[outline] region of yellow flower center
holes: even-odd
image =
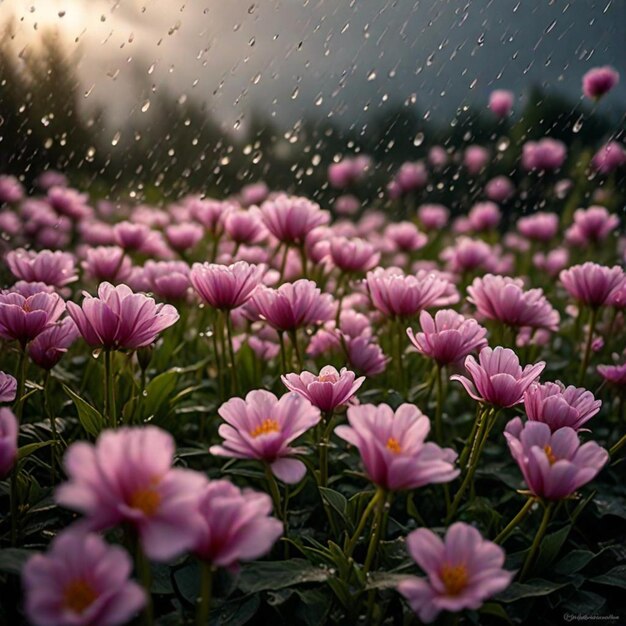
[[[151,487],[136,490],[130,497],[129,506],[132,508],[140,510],[147,516],[151,516],[155,514],[161,502],[161,496],[155,488]]]
[[[63,604],[67,609],[76,613],[81,614],[97,599],[98,595],[91,585],[83,579],[77,579],[70,582],[65,588],[63,596]]]
[[[23,311],[26,312],[31,312],[32,310],[29,303],[28,302],[24,302],[22,306]]]
[[[387,441],[386,446],[391,452],[395,454],[399,454],[402,450],[401,446],[397,439],[393,438],[394,437],[389,437]]]
[[[266,418],[261,424],[250,431],[250,435],[255,438],[260,436],[274,432],[280,432],[280,426],[277,420]]]
[[[448,595],[455,596],[459,594],[467,585],[468,581],[468,574],[466,566],[463,563],[458,565],[444,565],[441,570],[440,576]]]
[[[551,446],[549,444],[544,446],[544,450],[548,459],[549,463],[552,465],[558,460],[554,454]]]

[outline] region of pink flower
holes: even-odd
[[[361,201],[353,195],[349,194],[340,195],[335,201],[334,206],[335,211],[340,215],[353,215],[357,213],[361,207]]]
[[[561,271],[569,264],[569,251],[565,248],[555,248],[546,254],[539,252],[533,255],[533,263],[536,268],[547,273],[551,277],[557,277]]]
[[[608,382],[618,386],[626,386],[626,362],[620,365],[599,365],[597,369],[601,376]]]
[[[98,286],[98,297],[93,297],[85,292],[82,307],[72,302],[67,305],[68,314],[73,319],[85,341],[92,347],[102,347],[106,349],[135,349],[146,346],[155,341],[159,333],[171,326],[180,318],[175,308],[168,304],[156,304],[155,300],[140,293],[134,293],[128,286],[123,284],[116,287],[106,282]]]
[[[348,273],[359,272],[365,272],[371,269],[377,265],[380,259],[380,253],[376,252],[374,246],[365,240],[357,238],[351,239],[344,237],[333,237],[330,242],[330,255],[335,265],[341,270]]]
[[[24,197],[24,189],[20,182],[13,176],[4,175],[0,177],[0,203],[13,203],[18,202]]]
[[[472,207],[468,214],[469,225],[474,232],[482,232],[495,229],[499,223],[501,218],[501,213],[498,205],[492,202],[479,202]]]
[[[407,334],[411,342],[420,353],[433,359],[442,366],[458,362],[472,352],[478,351],[487,346],[486,335],[488,331],[477,323],[476,319],[467,319],[462,315],[450,309],[438,310],[434,319],[427,311],[420,312],[420,325],[423,331],[414,335],[412,328],[407,328]]]
[[[114,283],[122,282],[130,277],[132,269],[132,264],[130,259],[125,253],[123,249],[117,246],[100,246],[93,248],[87,248],[84,261],[80,264],[88,277],[97,282],[107,281]]]
[[[532,384],[524,394],[524,407],[529,420],[542,422],[548,425],[552,432],[566,426],[578,431],[588,420],[598,413],[602,404],[601,400],[595,400],[594,395],[588,390],[571,386],[566,387],[560,383],[548,382],[544,384]]]
[[[481,315],[513,327],[529,326],[535,328],[544,328],[554,331],[558,330],[560,317],[558,312],[554,309],[544,296],[542,288],[532,289],[524,291],[523,280],[488,274],[482,277],[477,277],[468,288],[468,301],[475,305]]]
[[[371,159],[366,156],[361,156],[354,158],[345,158],[341,161],[331,164],[328,169],[328,178],[332,187],[337,188],[345,188],[355,184],[363,179],[371,166]]]
[[[536,421],[529,421],[524,424],[520,418],[516,417],[507,424],[504,432],[511,454],[521,470],[528,488],[535,496],[551,500],[558,500],[568,497],[581,487],[591,481],[598,474],[609,458],[608,452],[592,440],[582,445],[575,430],[566,426],[553,432],[547,424]]]
[[[190,270],[186,262],[182,261],[164,261],[156,262],[149,259],[144,265],[142,274],[142,278],[148,283],[148,289],[161,299],[171,302],[175,302],[184,301],[187,297],[189,289],[191,285],[189,276]]]
[[[432,530],[421,528],[414,531],[407,537],[407,547],[410,554],[428,577],[424,578],[411,577],[399,583],[398,590],[407,600],[412,609],[425,624],[434,621],[441,611],[456,613],[464,609],[478,609],[486,599],[506,589],[512,581],[513,573],[503,569],[505,558],[504,550],[494,543],[483,539],[478,530],[462,522],[457,522],[448,528],[443,542]]]
[[[92,216],[93,210],[87,203],[88,199],[87,194],[83,194],[72,188],[53,186],[48,190],[46,199],[51,207],[59,214],[70,218],[76,221]]]
[[[626,164],[626,151],[621,143],[615,141],[611,141],[605,145],[596,153],[592,159],[592,165],[595,170],[606,175],[611,173]]]
[[[490,95],[489,102],[489,108],[497,117],[502,118],[506,117],[510,114],[514,101],[515,97],[512,91],[498,89],[493,91]]]
[[[415,162],[406,162],[401,165],[394,178],[388,187],[390,197],[395,198],[403,196],[416,191],[424,187],[428,180],[428,172],[426,167],[422,161]]]
[[[456,240],[453,246],[449,246],[442,250],[439,257],[446,262],[446,267],[449,271],[461,274],[478,270],[487,271],[496,271],[498,266],[497,261],[497,251],[485,242],[479,239],[473,239],[463,236],[459,236]]]
[[[57,287],[62,287],[78,279],[74,262],[74,257],[69,253],[57,251],[44,250],[40,252],[30,251],[21,248],[7,253],[6,262],[14,276],[28,282],[40,282]]]
[[[348,361],[351,367],[358,372],[368,377],[374,376],[383,372],[389,362],[389,358],[384,353],[380,345],[368,336],[359,336],[357,337],[347,338],[345,346],[347,354]]]
[[[32,361],[40,367],[48,370],[53,368],[60,360],[79,335],[78,329],[72,318],[66,318],[47,328],[28,344],[28,352]]]
[[[547,137],[537,141],[528,141],[523,145],[522,162],[524,169],[531,171],[536,170],[540,171],[557,170],[563,165],[567,155],[567,150],[565,145],[560,141]]]
[[[133,223],[129,221],[123,221],[114,225],[113,230],[116,243],[126,251],[144,251],[148,243],[150,238],[154,233],[148,226],[142,223]]]
[[[250,245],[258,243],[267,237],[267,231],[261,219],[259,211],[255,207],[248,210],[239,210],[235,209],[227,213],[224,219],[224,225],[225,231],[231,240],[239,244],[245,244]]]
[[[54,538],[47,554],[36,554],[27,561],[22,572],[22,581],[26,597],[25,609],[29,622],[36,626],[120,626],[127,623],[146,603],[145,593],[139,584],[131,580],[132,562],[127,553],[120,547],[107,545],[99,535],[66,530]]]
[[[12,402],[15,400],[17,389],[17,382],[15,378],[10,375],[0,371],[0,402]]]
[[[204,237],[204,229],[199,224],[191,223],[172,224],[166,227],[164,231],[167,242],[174,250],[181,252],[194,248],[199,241]]]
[[[192,550],[199,558],[218,567],[233,568],[241,561],[254,560],[266,554],[283,532],[283,523],[270,516],[272,508],[271,498],[266,494],[247,490],[241,490],[226,480],[211,480],[199,495],[198,506],[202,521],[196,532],[196,540]]]
[[[480,350],[478,363],[472,355],[467,356],[465,360],[465,367],[472,378],[473,382],[464,376],[454,375],[450,379],[459,381],[473,399],[499,407],[505,408],[513,406],[522,402],[524,393],[532,383],[536,381],[546,365],[543,361],[533,365],[527,365],[523,370],[519,363],[519,359],[513,350],[499,346],[494,349],[487,347]]]
[[[448,162],[448,154],[447,150],[443,147],[439,145],[434,145],[436,146],[431,147],[428,153],[428,162],[435,170],[439,170],[443,168]]]
[[[420,222],[424,229],[429,230],[438,230],[444,227],[448,222],[450,213],[446,206],[438,204],[422,204],[417,211],[417,215]]]
[[[86,515],[81,525],[91,530],[102,530],[124,523],[131,524],[138,533],[143,550],[149,558],[158,561],[167,561],[191,548],[195,540],[195,531],[201,522],[197,509],[199,491],[204,487],[206,480],[202,474],[190,470],[172,468],[175,446],[174,437],[153,425],[104,431],[94,445],[84,442],[71,444],[65,455],[64,466],[69,480],[57,488],[55,499],[61,505]]]
[[[65,302],[55,293],[40,292],[27,297],[15,292],[0,293],[0,337],[9,340],[18,340],[24,347],[28,341],[33,339],[46,328],[56,322],[65,310]]]
[[[610,91],[619,81],[619,73],[611,66],[595,67],[585,73],[582,80],[582,87],[584,95],[591,99],[597,100]]]
[[[296,245],[303,245],[309,231],[318,226],[327,224],[330,219],[329,213],[321,210],[319,206],[305,198],[281,194],[270,200],[266,200],[261,207],[261,215],[267,229],[281,242]]]
[[[570,244],[578,246],[583,246],[604,241],[610,233],[618,227],[619,223],[618,215],[610,214],[606,208],[602,206],[592,206],[587,209],[579,209],[574,212],[574,223],[566,232],[566,239]]]
[[[251,301],[258,311],[260,317],[278,331],[290,331],[324,322],[333,318],[335,311],[335,306],[331,294],[322,294],[315,282],[301,279],[293,283],[283,283],[277,290],[261,286],[254,292]]]
[[[10,408],[2,407],[0,410],[0,478],[3,478],[9,474],[14,465],[17,458],[17,450],[18,432],[19,428],[17,420]]]
[[[244,186],[241,190],[239,195],[242,206],[247,207],[260,204],[269,196],[269,189],[265,182],[259,181],[261,182],[252,183]]]
[[[263,267],[249,264],[244,261],[239,261],[229,266],[205,263],[194,263],[190,272],[189,277],[191,284],[203,301],[215,308],[222,310],[231,310],[243,305],[248,301],[259,284],[263,273]]]
[[[185,205],[192,218],[199,222],[213,237],[220,237],[223,231],[224,219],[228,211],[238,208],[238,204],[228,201],[221,201],[210,199],[201,199],[197,197],[186,198]]]
[[[339,373],[333,366],[327,365],[322,368],[317,376],[305,370],[299,374],[292,373],[281,376],[281,380],[289,390],[300,394],[323,412],[328,413],[343,405],[347,404],[364,382],[366,377],[356,378],[355,373],[343,367]]]
[[[406,221],[395,223],[389,224],[385,230],[385,235],[394,245],[398,250],[409,252],[421,249],[425,246],[428,241],[427,236],[419,231],[417,227],[412,222]]]
[[[232,398],[219,408],[218,413],[227,422],[219,427],[219,434],[224,440],[223,444],[209,448],[212,454],[234,458],[255,459],[269,464],[274,475],[287,484],[297,484],[306,474],[306,467],[303,462],[292,457],[303,450],[288,445],[319,422],[321,418],[320,411],[298,393],[287,393],[279,399],[273,394],[264,390],[249,391],[245,398]]]
[[[489,161],[490,155],[489,150],[479,145],[472,145],[467,147],[464,153],[463,162],[469,174],[473,176],[478,174],[485,168]]]
[[[367,475],[372,482],[385,489],[395,491],[418,488],[427,484],[450,482],[460,473],[454,466],[457,455],[451,448],[441,448],[433,443],[424,441],[430,430],[430,421],[415,405],[403,404],[394,412],[390,406],[383,404],[376,406],[372,403],[348,408],[347,415],[350,426],[342,425],[335,428],[335,434],[358,449]]]
[[[559,219],[557,214],[545,212],[538,212],[533,215],[526,217],[520,218],[517,223],[517,228],[520,234],[531,240],[547,243],[556,236],[559,226]]]
[[[398,268],[393,267],[385,269],[379,268],[367,273],[367,286],[372,303],[380,312],[387,316],[410,317],[429,307],[452,303],[456,301],[449,291],[450,282],[436,275],[421,269],[416,275],[406,275]]]
[[[497,176],[488,182],[485,187],[485,195],[491,200],[495,202],[505,202],[513,196],[515,192],[515,188],[510,178],[506,176]]]
[[[580,265],[576,265],[562,271],[559,277],[561,282],[569,294],[580,302],[594,308],[604,306],[612,295],[613,291],[620,287],[626,277],[621,267],[617,266],[609,267],[590,262]]]

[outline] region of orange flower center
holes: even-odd
[[[395,454],[399,454],[402,450],[401,446],[397,439],[390,437],[387,441],[386,446],[391,452]]]
[[[274,432],[280,432],[280,426],[277,420],[266,418],[261,424],[250,431],[250,435],[255,438],[260,436]]]
[[[553,452],[552,448],[549,444],[544,446],[544,450],[548,459],[549,463],[552,465],[557,461],[557,459]]]
[[[29,303],[28,302],[24,302],[22,306],[23,311],[26,312],[31,312],[32,310]]]
[[[448,595],[455,596],[459,594],[467,585],[468,581],[468,574],[466,566],[463,563],[458,565],[444,565],[441,570],[440,576]]]
[[[76,613],[81,614],[97,599],[98,595],[91,585],[83,579],[76,579],[68,584],[65,589],[63,596],[63,605],[68,609]]]
[[[152,487],[147,487],[149,488],[138,489],[130,496],[129,507],[142,511],[147,516],[152,516],[156,513],[161,501],[161,496],[157,490]]]

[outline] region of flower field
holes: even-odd
[[[625,147],[617,140],[570,149],[548,136],[511,145],[515,166],[509,175],[492,169],[497,145],[432,146],[426,159],[406,163],[390,174],[383,198],[362,202],[354,192],[376,169],[372,160],[361,153],[335,160],[328,168],[328,186],[337,193],[330,207],[256,183],[225,199],[191,195],[157,205],[108,202],[71,186],[63,174],[49,170],[38,177],[38,189],[26,189],[16,177],[0,177],[2,267],[0,385],[0,623],[52,626],[307,624],[553,624],[595,614],[608,623],[623,623],[625,580],[626,326]],[[428,200],[428,191],[449,171],[480,196],[461,215]],[[596,68],[583,77],[583,95],[598,102],[619,78],[611,68]],[[491,113],[505,123],[514,101],[511,92],[495,91],[489,102]]]

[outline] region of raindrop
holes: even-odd
[[[578,133],[582,129],[583,123],[583,118],[581,115],[576,121],[573,126],[572,129],[573,133]]]
[[[367,81],[372,81],[376,79],[376,72],[375,70],[371,70],[369,74],[367,76]]]
[[[147,112],[150,107],[150,101],[148,98],[143,104],[140,111],[144,113]]]
[[[291,99],[294,100],[298,97],[299,93],[299,87],[296,87],[293,91],[291,95]]]
[[[112,146],[116,146],[118,144],[121,137],[121,132],[119,131],[117,131],[113,137],[111,143]]]

